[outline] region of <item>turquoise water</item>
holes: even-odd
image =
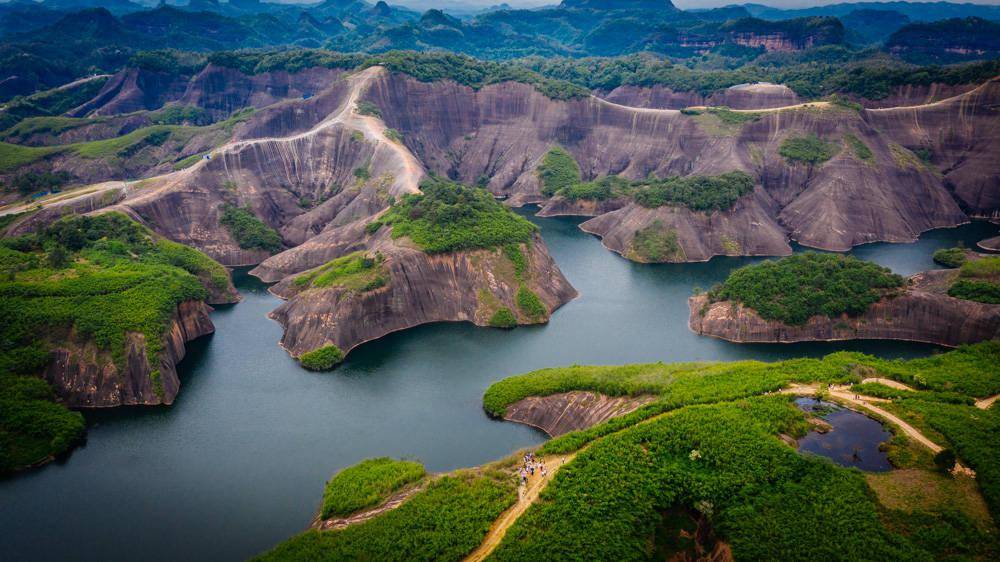
[[[723,279],[731,269],[758,260],[746,258],[718,258],[704,264],[635,265],[604,249],[599,240],[576,229],[579,219],[531,219],[540,225],[550,251],[581,296],[556,313],[549,325],[505,331],[477,328],[467,324],[434,324],[398,333],[357,348],[339,370],[323,374],[305,372],[277,346],[281,328],[265,316],[280,303],[260,283],[240,272],[235,277],[244,302],[217,308],[212,317],[218,332],[192,344],[181,366],[182,392],[170,408],[135,408],[86,414],[91,425],[87,444],[64,461],[0,482],[0,560],[239,560],[260,552],[306,527],[318,507],[324,482],[333,472],[367,457],[384,455],[420,459],[434,472],[487,462],[545,439],[539,432],[523,426],[490,420],[481,409],[481,395],[493,381],[527,370],[576,363],[613,364],[648,361],[759,359],[770,360],[850,349],[891,357],[910,357],[933,352],[933,346],[898,342],[861,342],[781,345],[738,345],[693,335],[687,328],[687,298],[695,286],[706,288]],[[906,274],[932,268],[931,251],[963,241],[968,245],[997,232],[996,226],[980,223],[929,233],[913,244],[874,244],[857,248],[855,253]]]

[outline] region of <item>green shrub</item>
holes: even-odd
[[[950,287],[948,293],[952,297],[990,304],[1000,304],[1000,257],[992,256],[963,262],[959,271],[959,277]]]
[[[934,456],[934,463],[940,471],[947,473],[954,467],[957,459],[955,453],[950,449],[943,449]]]
[[[636,231],[631,244],[630,258],[643,262],[678,262],[685,260],[685,253],[679,243],[676,229],[666,227],[662,221],[656,219],[651,225]]]
[[[957,268],[962,266],[966,260],[965,250],[963,248],[955,247],[954,248],[942,249],[935,251],[933,255],[933,261],[948,268]]]
[[[8,172],[39,160],[46,157],[57,153],[61,151],[61,147],[34,147],[24,146],[0,142],[0,172]]]
[[[384,130],[383,134],[391,141],[402,144],[403,142],[403,137],[401,133],[395,129],[389,128]]]
[[[392,227],[392,238],[408,237],[427,253],[440,253],[481,248],[492,248],[506,244],[529,242],[537,227],[498,202],[486,190],[466,186],[438,178],[432,177],[421,184],[422,193],[405,195],[391,207],[381,220]]]
[[[406,485],[420,480],[425,474],[425,469],[419,462],[396,460],[385,457],[363,461],[336,474],[326,485],[324,493],[321,517],[327,519],[334,517],[344,517],[361,510],[373,507],[385,501],[394,492]]]
[[[541,186],[541,190],[544,195],[551,197],[562,190],[581,183],[581,173],[578,165],[574,157],[561,147],[556,146],[550,149],[544,156],[542,161],[537,170]]]
[[[150,119],[154,124],[163,125],[179,125],[202,126],[211,124],[213,120],[211,114],[206,110],[196,106],[173,105],[169,105],[161,109],[149,114]]]
[[[382,114],[380,109],[377,105],[370,101],[362,100],[356,103],[356,107],[357,113],[381,118]]]
[[[344,355],[340,348],[333,344],[329,344],[303,354],[299,358],[300,363],[305,369],[313,371],[325,371],[330,370],[343,361]]]
[[[379,220],[374,221],[370,222],[365,225],[365,230],[366,234],[371,235],[375,234],[383,225],[383,222]]]
[[[571,201],[584,200],[601,201],[626,195],[633,189],[633,183],[617,176],[604,176],[593,181],[574,184],[559,190],[558,194]]]
[[[798,162],[815,165],[828,161],[836,155],[839,149],[836,145],[827,142],[814,135],[804,137],[790,137],[785,139],[779,147],[779,153],[791,162]]]
[[[256,560],[376,560],[390,562],[460,560],[481,544],[493,522],[517,500],[517,494],[513,479],[508,473],[487,469],[477,473],[471,471],[437,479],[399,507],[371,520],[336,531],[308,531],[281,544]]]
[[[528,259],[522,250],[520,244],[514,243],[508,243],[503,246],[504,255],[510,260],[514,267],[515,278],[519,281],[524,281],[529,268]]]
[[[353,292],[366,292],[386,285],[388,273],[383,266],[384,258],[379,252],[371,258],[362,251],[358,251],[335,259],[319,267],[297,276],[293,282],[296,287],[324,288],[334,286],[341,287]]]
[[[965,279],[957,279],[948,290],[948,295],[957,298],[990,304],[1000,304],[1000,284],[990,281],[985,281]]]
[[[873,161],[874,155],[870,148],[860,139],[856,136],[852,134],[845,134],[844,139],[856,157],[861,160],[867,162]]]
[[[692,210],[699,211],[727,210],[733,207],[739,198],[752,192],[754,188],[754,179],[748,174],[741,171],[735,171],[715,176],[690,176],[669,178],[665,180],[648,180],[635,183],[634,199],[639,205],[649,208],[655,208],[666,205],[684,206]]]
[[[223,204],[220,223],[227,228],[242,249],[260,249],[273,253],[282,249],[283,245],[280,235],[272,228],[256,217],[249,207],[239,207],[229,204]]]
[[[902,287],[905,282],[904,278],[877,264],[862,261],[852,256],[806,252],[777,260],[744,267],[733,271],[723,283],[709,291],[709,297],[712,302],[727,300],[739,302],[753,309],[764,319],[780,321],[792,325],[803,325],[811,316],[821,315],[835,317],[845,314],[856,316],[864,313],[870,306],[892,290]]]
[[[537,320],[542,319],[547,316],[548,310],[535,293],[526,286],[522,284],[519,288],[516,295],[516,302],[519,310],[528,317]]]
[[[52,172],[44,171],[42,172],[27,172],[19,174],[13,177],[8,184],[2,186],[5,191],[15,190],[24,195],[38,192],[53,191],[58,191],[73,178],[68,172]]]
[[[22,469],[67,451],[82,439],[85,432],[84,418],[80,413],[71,411],[56,402],[51,389],[43,379],[31,376],[21,376],[0,372],[0,476]],[[42,362],[48,362],[48,354],[42,351]]]
[[[490,327],[507,329],[517,327],[517,319],[512,310],[506,307],[502,307],[493,314],[489,320],[489,325]]]
[[[369,180],[371,177],[370,167],[366,166],[362,166],[364,167],[359,167],[354,170],[353,175],[360,181],[365,182]]]

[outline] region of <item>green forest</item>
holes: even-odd
[[[835,317],[845,314],[852,316],[863,314],[869,306],[892,292],[904,286],[904,278],[877,264],[860,260],[852,256],[808,252],[775,260],[771,260],[734,270],[724,282],[711,289],[708,294],[710,302],[727,301],[738,302],[754,310],[764,319],[780,321],[792,325],[802,325],[815,315]]]
[[[484,189],[467,186],[437,177],[432,177],[421,184],[421,193],[404,195],[378,221],[392,227],[392,238],[408,237],[427,253],[442,253],[473,249],[492,248],[512,243],[529,242],[538,228],[497,201]]]
[[[127,333],[136,332],[144,335],[149,363],[157,366],[166,328],[180,302],[205,299],[211,291],[225,290],[230,284],[227,270],[197,250],[160,238],[121,214],[111,213],[102,216],[65,218],[34,234],[0,240],[0,370],[3,374],[0,398],[5,406],[0,411],[0,468],[12,470],[68,450],[83,433],[82,418],[52,401],[53,396],[46,382],[33,378],[50,362],[49,351],[70,335],[95,342],[101,355],[97,361],[114,363],[120,371],[124,366]],[[150,375],[155,385],[159,383],[159,372],[156,368]]]

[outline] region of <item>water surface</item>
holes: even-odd
[[[823,402],[804,397],[796,399],[796,404],[805,411],[826,411],[820,417],[830,425],[832,429],[826,432],[811,431],[804,437],[798,441],[798,450],[803,453],[819,455],[830,459],[840,466],[857,468],[861,470],[875,472],[885,472],[892,469],[886,453],[880,449],[880,445],[890,440],[893,436],[881,423],[865,415],[829,402]]]
[[[687,328],[687,298],[695,287],[707,288],[723,279],[732,268],[758,261],[750,258],[718,258],[704,264],[635,265],[604,249],[597,239],[578,230],[574,218],[531,219],[538,224],[553,256],[581,296],[556,313],[548,325],[507,331],[478,328],[467,324],[435,324],[401,332],[361,346],[335,372],[319,374],[304,371],[277,346],[281,328],[265,316],[280,303],[262,284],[241,273],[235,277],[244,299],[239,305],[219,306],[212,316],[217,334],[190,344],[188,357],[179,365],[183,387],[173,407],[124,409],[86,414],[91,424],[87,444],[64,461],[0,482],[0,560],[242,560],[307,527],[320,501],[323,484],[333,472],[371,456],[419,458],[433,472],[484,463],[545,439],[529,427],[489,420],[481,408],[481,395],[493,381],[532,369],[576,363],[611,364],[654,361],[761,359],[816,356],[846,348],[891,357],[910,357],[932,353],[934,346],[899,342],[845,342],[763,345],[739,345],[694,335]],[[933,267],[929,254],[962,240],[968,246],[997,232],[996,226],[981,223],[930,233],[911,245],[871,244],[853,252],[907,275]]]

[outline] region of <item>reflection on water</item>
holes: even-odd
[[[860,413],[844,408],[832,403],[818,401],[812,398],[798,398],[795,402],[804,411],[816,413],[833,428],[825,432],[811,431],[798,442],[800,452],[815,454],[828,458],[839,465],[874,472],[884,472],[892,469],[885,452],[880,449],[880,445],[891,439],[892,435],[881,423]]]
[[[170,408],[135,408],[89,413],[89,442],[66,461],[0,483],[0,559],[9,560],[237,560],[246,558],[305,528],[319,503],[324,483],[332,472],[371,456],[411,457],[423,461],[432,472],[484,463],[543,440],[545,436],[525,426],[491,420],[482,411],[481,396],[490,383],[527,370],[576,363],[613,364],[657,361],[759,359],[817,356],[846,348],[891,357],[908,357],[935,352],[934,346],[897,342],[841,342],[781,345],[737,345],[695,335],[688,330],[686,300],[694,287],[707,288],[723,279],[731,269],[758,260],[749,258],[718,258],[702,264],[634,265],[603,248],[598,240],[578,230],[576,218],[531,219],[538,224],[554,258],[582,295],[555,314],[548,325],[506,331],[479,328],[466,324],[434,324],[396,333],[358,347],[337,371],[321,374],[305,372],[277,346],[281,328],[265,316],[280,303],[259,281],[239,271],[235,277],[244,299],[240,304],[215,307],[215,336],[190,344],[188,356],[180,365],[182,390]],[[913,245],[867,245],[856,252],[907,274],[933,267],[929,254],[963,239],[968,247],[998,230],[982,223],[929,234]]]

